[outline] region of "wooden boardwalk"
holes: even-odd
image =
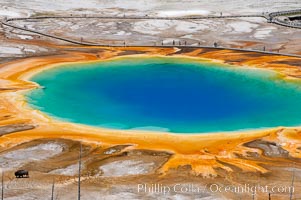
[[[260,17],[267,18],[267,15],[261,14],[255,14],[253,15],[235,15],[215,16],[201,16],[181,17],[162,17],[142,16],[91,16],[87,15],[75,16],[43,16],[37,17],[17,18],[10,18],[6,20],[7,22],[12,21],[29,20],[33,20],[54,19],[104,19],[125,20],[191,20],[210,19],[214,19],[235,18],[241,18]]]
[[[301,9],[297,9],[295,10],[281,11],[277,12],[273,12],[268,14],[268,19],[270,23],[273,23],[281,26],[285,26],[285,27],[301,29],[301,22],[297,23],[290,21],[284,21],[279,19],[279,17],[284,16],[293,15],[297,15],[297,14],[301,15]]]

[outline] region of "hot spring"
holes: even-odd
[[[265,70],[246,68],[222,64],[196,59],[169,57],[126,57],[106,61],[75,64],[66,64],[43,71],[33,76],[31,80],[44,87],[27,92],[26,97],[31,107],[38,109],[52,117],[66,121],[105,128],[118,129],[132,129],[169,132],[186,134],[231,131],[265,128],[280,126],[295,126],[301,124],[301,85],[299,81],[287,81],[280,78],[276,72]]]

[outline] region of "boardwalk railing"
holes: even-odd
[[[91,19],[114,19],[119,20],[117,19],[123,20],[127,19],[128,20],[151,20],[149,19],[158,20],[192,20],[205,19],[234,18],[243,18],[258,17],[262,17],[266,18],[265,15],[259,14],[256,14],[252,15],[235,15],[215,16],[201,16],[181,17],[159,17],[153,16],[155,17],[149,16],[91,16],[87,15],[79,16],[44,16],[36,17],[16,18],[10,18],[6,20],[7,22],[12,21],[32,20],[53,19],[82,19],[82,18],[86,19],[90,18]]]
[[[269,13],[269,16],[274,17],[279,16],[292,15],[297,14],[301,14],[301,9],[297,9],[293,10],[281,11]]]
[[[290,28],[294,28],[301,29],[301,22],[285,21],[278,18],[275,18],[273,21],[273,23],[283,26],[290,27]]]

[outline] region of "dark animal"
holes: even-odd
[[[29,174],[27,170],[19,170],[15,172],[15,177],[18,178],[29,178]]]

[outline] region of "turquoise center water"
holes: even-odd
[[[35,82],[45,87],[31,91],[26,94],[29,104],[53,117],[76,123],[115,129],[138,129],[164,131],[179,133],[202,133],[224,131],[234,131],[244,129],[254,129],[281,126],[293,126],[301,124],[301,93],[300,82],[289,82],[278,78],[276,73],[266,70],[248,69],[192,59],[155,57],[149,58],[129,57],[110,61],[80,64],[65,65],[44,71],[31,78]]]

